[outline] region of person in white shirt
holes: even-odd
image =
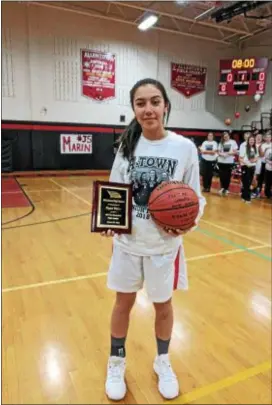
[[[251,186],[252,182],[255,172],[256,163],[258,159],[258,152],[256,147],[254,135],[250,135],[246,142],[245,148],[239,151],[239,158],[241,166],[242,174],[242,193],[241,197],[244,202],[249,203],[251,202]]]
[[[272,145],[270,142],[270,147],[266,148],[264,156],[265,162],[265,196],[269,199],[271,199],[272,195]]]
[[[230,138],[229,132],[224,132],[221,138],[218,149],[218,159],[217,159],[219,171],[219,176],[220,180],[221,188],[219,192],[220,195],[226,195],[230,192],[228,190],[230,184],[232,171],[234,163],[235,157],[238,151],[238,146],[236,141]]]
[[[239,155],[244,155],[245,153],[246,146],[247,142],[248,139],[251,134],[251,132],[245,132],[244,135],[244,141],[240,144],[239,149]],[[243,192],[243,185],[241,188],[241,195]]]
[[[256,147],[258,152],[258,159],[256,164],[256,168],[255,175],[257,176],[259,175],[261,171],[262,159],[259,154],[259,149],[263,141],[263,137],[261,133],[258,133],[255,138]]]
[[[271,147],[271,131],[267,131],[266,135],[264,137],[264,142],[260,145],[259,150],[259,154],[261,158],[262,163],[261,164],[261,168],[260,173],[258,177],[258,181],[257,192],[256,197],[260,197],[262,193],[263,184],[265,179],[265,164],[266,166],[265,159],[265,155],[266,149]]]
[[[245,132],[244,135],[244,140],[240,145],[239,149],[239,153],[240,153],[244,154],[245,152],[245,150],[247,142],[248,139],[251,134],[251,132]]]
[[[255,168],[255,172],[254,179],[255,179],[254,183],[256,183],[255,187],[253,188],[251,197],[255,199],[258,195],[258,182],[259,176],[261,172],[262,164],[262,157],[260,157],[259,150],[260,147],[263,141],[263,136],[262,134],[258,132],[255,137],[255,142],[258,153],[258,157]]]
[[[125,374],[126,358],[125,343],[129,325],[130,312],[134,304],[137,292],[142,288],[145,281],[148,298],[153,302],[155,313],[155,331],[157,346],[157,354],[153,366],[158,378],[158,390],[164,398],[171,399],[179,395],[179,385],[177,377],[172,369],[168,353],[169,344],[171,339],[173,320],[172,298],[173,288],[176,279],[174,268],[176,258],[182,261],[182,269],[186,271],[183,249],[182,232],[162,228],[155,224],[148,211],[148,198],[155,185],[160,184],[163,180],[182,181],[194,189],[199,199],[199,212],[196,222],[196,226],[203,212],[206,201],[201,192],[198,155],[196,146],[187,138],[165,129],[164,125],[167,121],[172,106],[163,85],[155,79],[143,79],[136,83],[130,92],[130,100],[135,116],[120,138],[120,145],[114,161],[110,176],[110,182],[133,184],[136,180],[136,187],[133,192],[132,209],[132,234],[115,234],[111,229],[101,234],[113,237],[113,251],[108,274],[107,286],[116,292],[116,299],[111,318],[111,348],[108,364],[105,388],[108,397],[113,400],[119,400],[125,397],[126,391]],[[187,289],[185,272],[184,276],[185,284],[181,289]]]
[[[202,160],[202,167],[203,187],[203,192],[210,192],[215,164],[217,159],[218,144],[217,143],[214,139],[214,135],[211,131],[207,136],[207,140],[205,140],[202,144],[199,149],[201,154]]]

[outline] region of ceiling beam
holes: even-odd
[[[107,15],[98,14],[91,12],[87,9],[81,7],[75,6],[70,5],[69,7],[62,5],[57,5],[60,3],[55,2],[53,3],[32,1],[27,4],[32,5],[60,10],[63,11],[72,12],[78,14],[101,19],[123,23],[135,26],[139,25],[133,21],[131,21]],[[187,33],[175,30],[156,26],[152,28],[154,30],[185,36],[212,42],[228,45],[232,45],[232,44],[222,39],[222,40],[195,34]]]
[[[208,14],[211,14],[212,10],[213,10],[217,7],[214,6],[204,11],[200,14],[195,17],[195,20],[200,20],[198,19],[202,18]]]
[[[115,1],[111,3],[117,4],[123,7],[140,10],[141,11],[145,11],[153,13],[159,13],[164,16],[171,18],[173,18],[191,23],[195,22],[195,20],[193,19],[174,14],[168,13],[166,12],[144,7],[129,3]],[[220,29],[226,31],[233,32],[245,35],[249,33],[246,31],[233,28],[222,25],[220,25]],[[215,29],[219,29],[217,24],[209,23],[210,22],[197,21],[197,24],[200,25]]]
[[[218,28],[218,30],[222,38],[226,39],[225,35],[224,34],[220,28]],[[235,33],[235,35],[236,35],[236,34]]]
[[[143,18],[145,14],[143,13],[139,14],[139,15],[134,21],[134,23],[138,23],[139,20]]]
[[[107,16],[110,10],[111,4],[111,3],[109,3],[107,8],[106,12]]]
[[[232,34],[224,38],[226,40],[228,40],[236,36],[236,35],[240,35],[235,33],[233,34]]]
[[[123,8],[122,8],[118,5],[114,3],[111,4],[114,4],[119,11],[123,17],[124,18],[126,18]]]
[[[179,25],[176,19],[172,18],[172,20],[176,27],[179,31],[181,30]]]
[[[266,28],[267,29],[262,28],[257,30],[252,33],[252,36],[248,37],[250,36],[245,36],[240,39],[240,42],[243,43],[249,40],[250,38],[253,42],[254,39],[264,33],[271,32],[272,35],[272,28],[270,27]]]
[[[247,32],[250,33],[250,31],[245,21],[244,17],[240,15],[239,17],[241,17],[239,19],[241,23],[244,27]]]
[[[144,17],[145,13],[144,11],[143,13],[139,14],[139,16],[133,21],[136,23],[141,19]],[[151,1],[153,2],[148,3],[147,7],[148,7],[152,6],[155,2],[156,1]]]

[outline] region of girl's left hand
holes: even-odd
[[[195,226],[197,225],[195,223],[190,229],[186,230],[174,229],[168,228],[164,228],[165,231],[172,236],[178,236],[183,235],[187,233]]]

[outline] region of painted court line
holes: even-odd
[[[77,276],[63,279],[47,281],[38,283],[29,284],[2,289],[2,293],[4,293],[16,291],[42,287],[44,286],[60,284],[87,279],[92,279],[105,276],[107,275],[107,272],[102,272],[80,276]],[[227,255],[244,252],[245,251],[241,249],[232,250],[216,253],[193,257],[186,259],[186,262],[200,260],[212,257]],[[255,246],[247,249],[250,250],[257,249],[261,249],[267,247],[267,245],[260,246]]]
[[[1,194],[6,194],[4,195],[9,194],[19,194],[23,191],[20,190],[16,190],[18,191],[8,191],[4,192],[6,191],[1,191]]]
[[[239,232],[237,232],[225,227],[223,227],[212,222],[200,219],[202,220],[199,222],[202,222],[222,230],[226,232],[228,232],[240,237],[262,245],[266,244],[266,242],[262,241],[260,241],[257,239],[250,237]],[[66,191],[71,194],[78,199],[82,201],[90,206],[92,205],[90,202],[79,196],[73,192],[69,189],[59,184],[59,183],[52,179],[50,179],[51,182],[58,186]]]
[[[259,239],[252,238],[244,234],[234,231],[231,229],[224,227],[221,226],[209,221],[203,220],[201,218],[200,222],[207,224],[222,230],[226,232],[228,232],[240,237],[247,239],[253,242],[261,244],[265,244],[266,242],[258,240]]]
[[[262,245],[266,244],[266,242],[250,237],[239,232],[237,232],[225,227],[223,227],[212,222],[201,219],[200,223],[201,222],[202,222],[222,230],[226,232],[228,232],[240,237]],[[91,202],[79,196],[68,188],[60,184],[53,179],[50,179],[51,182],[59,187],[59,188],[64,190],[74,196],[74,197],[90,206],[92,206]],[[241,247],[239,246],[237,245],[237,247]]]
[[[212,238],[220,241],[231,246],[235,247],[244,251],[248,251],[249,253],[254,255],[260,258],[271,262],[272,260],[271,256],[268,256],[264,254],[256,252],[256,251],[245,246],[235,242],[217,234],[212,232],[205,229],[197,228],[197,230],[196,231],[208,236]],[[266,245],[266,247],[270,247],[270,245]]]
[[[50,189],[30,189],[24,188],[27,193],[31,193],[48,192],[57,192],[61,191],[61,188],[59,186],[58,188]],[[91,187],[89,186],[86,186],[82,187],[72,187],[66,188],[69,190],[80,190],[91,189]]]
[[[35,192],[33,193],[46,192],[60,192],[61,190],[61,188],[47,189],[41,189],[37,190],[31,189],[33,190],[29,189],[23,188],[26,193],[31,193]],[[20,191],[10,191],[6,192],[1,192],[1,194],[19,194],[22,192]]]
[[[253,225],[245,224],[247,225],[235,224],[232,223],[231,225],[232,227],[241,228],[254,228],[254,230],[257,229],[267,230],[267,226],[264,225],[260,226],[261,225],[256,226],[255,223],[253,227]]]
[[[221,390],[232,386],[240,382],[248,380],[250,378],[266,372],[271,369],[271,361],[267,361],[255,366],[247,369],[224,379],[218,381],[212,384],[204,386],[200,388],[196,388],[196,389],[177,398],[173,400],[162,402],[165,404],[188,404],[202,398],[217,392]]]
[[[90,202],[83,198],[79,196],[68,188],[64,186],[63,186],[54,180],[52,179],[50,179],[50,181],[59,187],[67,192],[72,195],[79,200],[90,206],[92,206],[92,204]]]
[[[249,248],[245,249],[240,248],[222,252],[218,253],[208,254],[201,256],[192,257],[187,259],[186,262],[194,261],[197,260],[204,259],[212,257],[216,257],[220,256],[227,255],[244,252],[244,251],[248,250],[252,251],[253,250],[261,249],[263,248],[270,247],[270,245],[261,245],[256,246],[253,246]]]
[[[92,279],[104,276],[108,275],[107,274],[107,272],[98,272],[100,273],[95,273],[81,276],[77,276],[69,278],[48,281],[44,282],[36,283],[25,285],[14,287],[13,287],[2,289],[2,293],[10,292],[14,291],[23,290],[41,287],[51,285],[62,284],[74,281],[78,281],[86,279]]]

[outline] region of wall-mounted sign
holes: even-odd
[[[61,134],[60,137],[60,150],[61,154],[92,154],[92,135],[88,134]]]

